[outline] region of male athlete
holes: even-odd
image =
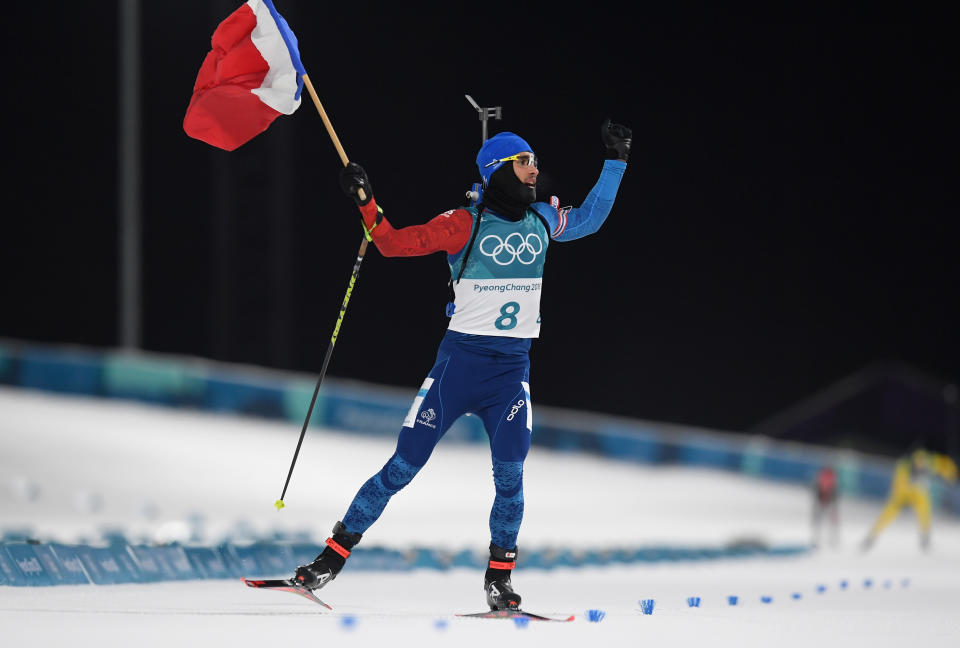
[[[319,589],[337,576],[354,546],[381,515],[391,497],[409,483],[428,460],[437,443],[458,417],[469,412],[481,418],[490,441],[496,495],[490,515],[490,559],[483,579],[487,602],[492,610],[518,608],[521,600],[511,584],[524,505],[522,484],[523,464],[530,446],[532,424],[528,350],[540,331],[540,300],[546,254],[550,241],[570,241],[596,232],[610,213],[631,147],[632,131],[607,119],[600,130],[606,154],[600,177],[580,207],[562,207],[555,196],[547,202],[536,202],[538,163],[532,147],[518,135],[506,131],[489,138],[475,158],[484,185],[478,206],[448,210],[422,225],[394,229],[377,206],[367,174],[361,166],[351,162],[341,171],[340,185],[358,204],[366,233],[384,256],[415,256],[446,252],[456,299],[448,306],[449,326],[437,352],[435,364],[423,383],[401,427],[396,450],[380,471],[362,484],[342,520],[336,523],[323,551],[312,564],[297,567],[294,579],[308,589]]]

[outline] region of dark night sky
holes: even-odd
[[[945,380],[960,381],[960,331],[956,141],[957,89],[955,36],[943,25],[682,23],[652,24],[604,11],[565,14],[526,3],[485,16],[476,2],[435,11],[278,0],[277,5],[299,37],[302,59],[349,156],[367,167],[378,200],[395,226],[419,223],[459,205],[474,179],[481,124],[463,94],[504,109],[490,133],[512,129],[530,142],[542,159],[542,191],[578,205],[598,176],[603,156],[598,127],[606,116],[633,128],[635,146],[614,210],[601,232],[585,240],[552,246],[545,276],[542,336],[532,350],[534,399],[544,404],[743,431],[803,397],[875,361],[900,361]],[[143,346],[148,350],[318,372],[362,235],[355,209],[337,186],[339,160],[311,101],[232,154],[186,137],[181,121],[214,27],[240,3],[218,2],[143,3]],[[113,2],[58,6],[55,17],[42,5],[19,4],[26,25],[43,26],[48,46],[38,48],[35,30],[21,29],[6,40],[7,161],[3,293],[0,337],[112,347],[117,344],[117,21]],[[416,389],[429,369],[446,324],[447,276],[445,258],[387,259],[368,252],[328,374]]]

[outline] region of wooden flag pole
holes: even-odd
[[[360,268],[366,252],[368,241],[364,235],[352,271],[350,279],[322,366],[321,371],[312,396],[296,448],[280,498],[274,504],[278,511],[284,508],[284,499],[305,435],[318,394],[327,369]],[[303,73],[302,78],[344,166],[349,162],[345,152],[319,99],[314,88],[307,75]],[[357,192],[361,200],[366,197],[362,189]]]
[[[317,94],[307,74],[303,74],[302,79],[330,136],[344,166],[348,164],[349,160],[333,128],[329,118],[321,103]]]
[[[307,89],[324,124],[338,154],[344,166],[348,164],[349,160],[326,112],[307,74],[303,73],[302,78]],[[361,257],[365,251],[367,241],[365,236],[361,247]],[[361,188],[357,193],[361,201],[365,199],[365,194]]]

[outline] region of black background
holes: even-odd
[[[945,24],[745,23],[703,17],[696,23],[652,23],[601,8],[567,13],[529,3],[435,8],[279,0],[276,5],[299,37],[302,59],[349,157],[367,168],[378,201],[395,227],[416,224],[466,202],[482,125],[463,94],[504,111],[489,131],[514,130],[531,143],[542,160],[541,193],[578,205],[598,177],[603,158],[598,126],[607,116],[634,129],[633,152],[613,212],[598,235],[552,247],[545,275],[542,336],[532,347],[532,386],[537,403],[742,431],[829,384],[876,361],[903,362],[944,381],[960,381],[956,185],[957,47]],[[181,122],[214,28],[239,2],[182,2],[142,4],[143,348],[309,372],[319,371],[362,236],[355,209],[336,184],[340,161],[306,92],[300,109],[233,153],[187,138]],[[54,6],[18,4],[5,41],[7,119],[1,337],[109,347],[118,345],[118,24],[114,2]],[[371,249],[362,268],[328,374],[415,389],[429,369],[446,324],[447,272],[444,256],[387,260]]]

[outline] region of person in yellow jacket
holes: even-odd
[[[932,509],[930,490],[932,479],[939,477],[950,482],[956,481],[958,471],[956,465],[950,457],[930,452],[919,447],[909,455],[898,460],[895,465],[889,496],[884,507],[861,546],[864,551],[871,548],[880,532],[894,520],[905,507],[913,507],[920,529],[920,537],[921,547],[925,550],[929,547]]]

